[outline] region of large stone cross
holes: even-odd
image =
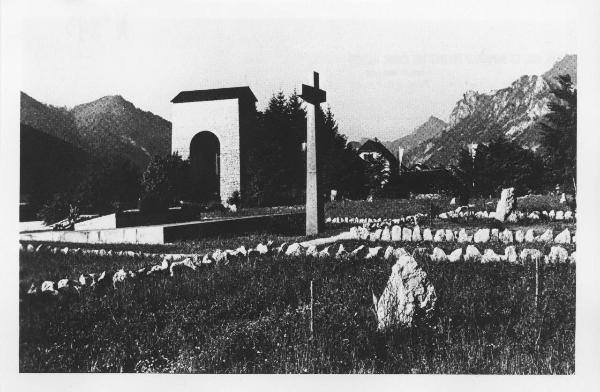
[[[302,99],[310,104],[307,108],[307,139],[306,150],[307,156],[306,201],[306,235],[312,235],[317,234],[322,230],[324,222],[324,201],[323,201],[318,172],[319,165],[317,158],[317,144],[318,135],[316,131],[318,111],[317,106],[326,101],[326,92],[319,88],[319,74],[313,71],[314,81],[314,87],[302,84],[302,92],[300,96]]]

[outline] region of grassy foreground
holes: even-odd
[[[575,265],[544,266],[543,283],[537,312],[534,303],[534,271],[532,267],[505,264],[435,263],[417,256],[436,288],[438,299],[436,316],[432,325],[378,332],[372,308],[371,293],[381,294],[391,270],[391,262],[380,260],[339,261],[265,256],[187,272],[178,277],[152,276],[103,293],[85,291],[77,298],[31,298],[22,294],[20,308],[20,371],[25,372],[109,372],[310,373],[425,373],[570,374],[575,372]],[[99,272],[106,269],[134,269],[154,262],[116,257],[109,258],[21,253],[21,287],[25,289],[34,281],[78,276],[80,272]],[[310,281],[314,288],[314,335],[310,331]]]

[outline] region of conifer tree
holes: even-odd
[[[549,170],[550,176],[553,181],[562,185],[564,189],[574,189],[576,185],[576,163],[577,141],[577,90],[573,84],[569,75],[558,76],[558,85],[551,90],[556,99],[548,104],[549,112],[543,118],[539,125],[542,135],[542,147],[544,151],[545,162]]]

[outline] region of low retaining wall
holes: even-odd
[[[292,235],[303,235],[305,230],[305,212],[294,213],[241,217],[210,221],[200,222],[195,222],[187,224],[173,224],[164,226],[164,234],[165,242],[172,242],[178,240],[188,240],[222,234],[239,234],[259,231],[272,233]]]
[[[73,243],[101,243],[161,244],[173,242],[180,240],[189,240],[227,233],[238,234],[258,231],[282,234],[297,235],[303,234],[305,227],[305,213],[294,213],[230,218],[219,220],[190,222],[150,226],[127,227],[123,228],[103,229],[68,231],[44,231],[20,234],[20,241],[68,242]]]
[[[75,231],[86,230],[110,229],[132,227],[167,224],[178,223],[184,223],[198,221],[199,217],[197,215],[181,209],[169,209],[168,211],[157,213],[142,213],[138,211],[123,211],[94,218],[80,222],[75,224]]]
[[[41,241],[58,242],[81,243],[107,243],[105,244],[118,243],[147,244],[161,244],[165,243],[164,238],[163,226],[143,226],[139,227],[108,229],[89,230],[71,231],[46,231],[26,233],[20,233],[20,241]]]

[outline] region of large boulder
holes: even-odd
[[[498,242],[499,240],[499,229],[495,228],[494,228],[492,229],[491,230],[491,236],[490,240],[493,242]]]
[[[378,241],[381,239],[381,235],[382,231],[381,229],[378,229],[373,232],[371,232],[369,236],[369,240],[373,242]]]
[[[302,253],[302,246],[298,243],[293,243],[286,249],[285,254],[285,255],[290,256],[300,256]]]
[[[495,218],[503,223],[506,218],[513,210],[515,206],[514,188],[510,188],[506,188],[502,190],[500,199],[497,204],[496,210],[494,216]]]
[[[513,234],[511,230],[507,229],[506,229],[500,233],[499,238],[502,243],[507,244],[512,243],[513,241]]]
[[[454,241],[454,234],[452,230],[448,229],[446,229],[445,232],[445,241],[449,242]]]
[[[481,254],[478,249],[474,246],[472,245],[468,245],[465,252],[465,256],[464,257],[465,261],[479,261],[481,258]]]
[[[515,231],[515,236],[514,234],[515,240],[516,242],[521,243],[525,240],[524,239],[525,236],[522,230],[518,229],[520,230]]]
[[[392,228],[391,233],[391,240],[395,242],[401,241],[402,237],[402,229],[400,226],[396,225],[395,224]]]
[[[365,257],[365,259],[370,259],[375,258],[379,255],[382,248],[381,246],[378,246],[373,248],[369,247],[367,253]]]
[[[389,260],[393,255],[394,251],[394,249],[392,246],[388,246],[385,250],[384,255],[385,256],[383,256],[385,260]]]
[[[422,241],[422,237],[421,235],[419,226],[415,226],[413,229],[412,234],[412,241],[414,242],[418,242]]]
[[[381,234],[381,240],[384,241],[388,242],[391,241],[391,237],[390,228],[389,230],[388,226],[385,226]]]
[[[569,257],[567,250],[560,246],[552,246],[551,249],[549,256],[547,256],[546,262],[555,263],[566,263]]]
[[[427,228],[423,230],[423,241],[433,241],[433,238],[432,233],[430,228]]]
[[[515,246],[512,246],[512,245],[505,248],[505,254],[504,256],[506,260],[507,261],[511,263],[516,263],[518,259],[518,257]]]
[[[458,235],[457,242],[460,243],[471,242],[469,241],[469,237],[467,234],[466,230],[463,228],[461,228]]]
[[[59,293],[58,292],[55,287],[57,287],[56,286],[55,282],[51,281],[44,281],[41,285],[41,292],[47,294],[53,295],[57,295]]]
[[[553,233],[552,229],[547,229],[543,234],[536,238],[538,239],[535,239],[539,242],[549,243],[553,241]]]
[[[528,229],[525,235],[524,240],[525,242],[530,243],[534,242],[535,241],[535,237],[534,230],[532,229]]]
[[[536,249],[533,249],[527,248],[522,250],[519,256],[520,259],[522,263],[524,263],[528,260],[534,261],[537,260],[541,260],[543,256],[543,255],[540,250]]]
[[[481,259],[481,262],[484,263],[493,262],[497,262],[501,261],[501,257],[495,253],[492,249],[486,249]]]
[[[447,256],[448,261],[453,262],[461,261],[460,260],[460,259],[462,255],[462,248],[459,248],[455,250]]]
[[[367,251],[368,253],[368,248],[365,247],[365,245],[360,245],[356,248],[351,252],[350,251],[349,257],[354,258],[360,258],[366,256]]]
[[[412,231],[410,228],[406,227],[405,226],[402,230],[402,239],[403,241],[410,242],[412,238]]]
[[[348,253],[342,244],[340,244],[340,245],[337,252],[336,251],[335,258],[337,259],[341,259],[347,257]]]
[[[307,248],[306,252],[306,256],[311,257],[317,257],[318,255],[318,251],[316,246],[315,245],[311,245]],[[258,249],[258,246],[257,247]]]
[[[317,257],[321,259],[329,258],[331,256],[330,251],[330,246],[325,247],[325,248],[318,252]]]
[[[433,250],[432,254],[430,257],[432,261],[442,262],[447,260],[447,256],[445,252],[440,248],[439,247],[435,247]]]
[[[554,240],[555,243],[564,244],[570,244],[571,242],[571,236],[570,232],[568,228],[566,228],[566,229],[557,235]]]
[[[487,243],[490,239],[490,230],[486,228],[487,229],[480,229],[475,233],[474,238],[474,242],[477,243]]]
[[[406,256],[410,256],[410,254],[402,247],[398,248],[396,248],[393,252],[393,257],[396,259]]]
[[[370,234],[368,229],[364,227],[360,226],[355,226],[350,229],[350,233],[353,238],[359,240],[364,240],[368,239],[369,235]]]
[[[378,322],[378,330],[384,330],[393,326],[411,326],[417,321],[429,318],[434,310],[437,297],[435,291],[424,270],[420,268],[413,257],[407,255],[399,257],[394,265],[386,286],[379,300],[373,293],[373,301],[376,311]]]

